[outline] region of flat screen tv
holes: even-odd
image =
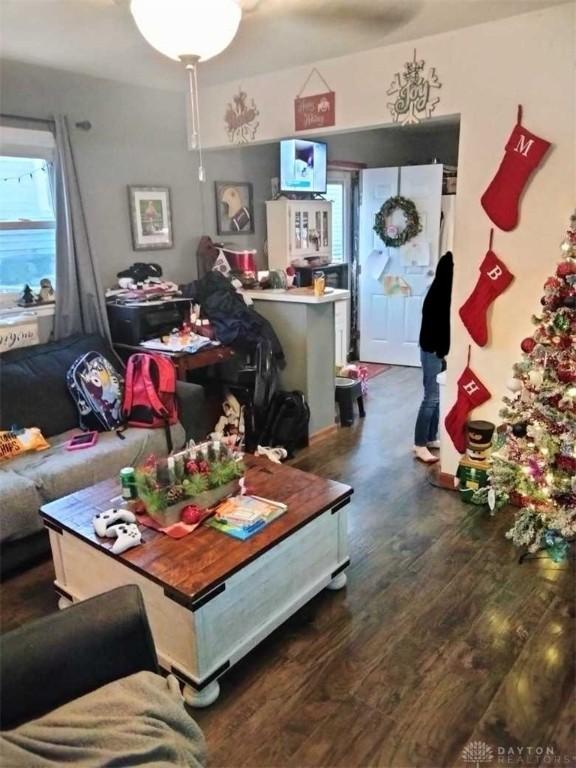
[[[298,139],[288,139],[280,142],[280,191],[284,193],[325,193],[327,178],[327,156],[325,143]]]

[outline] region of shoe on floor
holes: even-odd
[[[424,463],[429,464],[435,463],[439,461],[439,457],[436,456],[430,452],[426,446],[414,446],[413,450],[414,452],[415,458]]]
[[[433,441],[429,441],[427,444],[428,449],[440,449],[441,444],[439,440],[435,440]]]

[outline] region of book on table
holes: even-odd
[[[217,508],[214,516],[205,521],[206,525],[236,538],[244,540],[250,537],[287,511],[287,505],[255,496],[234,496],[221,503]]]

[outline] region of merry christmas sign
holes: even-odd
[[[296,98],[294,103],[295,125],[295,130],[298,131],[322,128],[335,125],[335,92],[331,90],[327,83],[315,67],[305,82]],[[323,83],[327,90],[321,93],[305,96],[302,95],[311,78],[315,73]]]

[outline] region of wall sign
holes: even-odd
[[[9,320],[5,320],[0,326],[0,354],[15,348],[34,345],[39,343],[38,332],[38,327],[36,318],[26,318],[21,316],[20,318],[16,317]]]
[[[393,81],[386,93],[390,96],[396,96],[395,101],[387,104],[394,122],[398,122],[403,125],[419,123],[422,119],[429,118],[440,100],[440,96],[432,97],[431,89],[440,89],[442,86],[433,67],[429,69],[427,78],[423,73],[425,62],[416,58],[416,49],[414,49],[413,61],[405,63],[404,72],[395,74]]]
[[[243,144],[248,143],[254,140],[259,126],[259,122],[257,118],[260,114],[253,98],[249,102],[247,93],[240,88],[238,92],[227,105],[224,118],[226,125],[226,129],[230,143]]]
[[[322,128],[335,125],[335,92],[331,90],[328,84],[316,68],[313,68],[297,96],[294,103],[295,130],[298,131]],[[301,96],[314,73],[322,81],[327,90],[324,92],[307,96]]]

